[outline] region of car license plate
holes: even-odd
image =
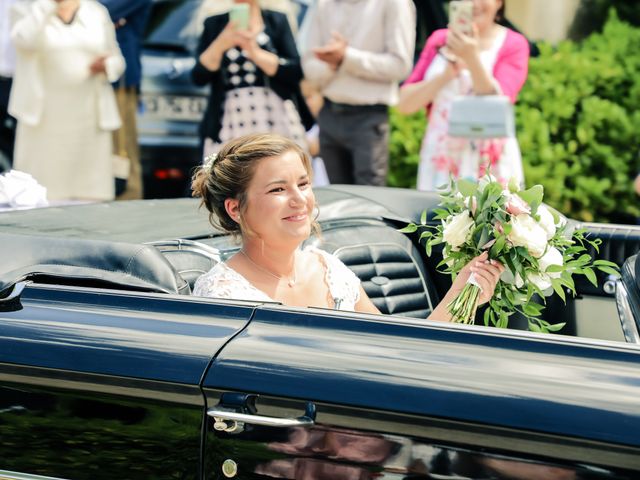
[[[201,121],[206,108],[207,101],[206,97],[184,96],[154,95],[142,95],[142,101],[143,113],[155,117],[170,120]]]

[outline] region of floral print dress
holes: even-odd
[[[432,104],[427,128],[420,152],[421,159],[418,171],[417,188],[421,190],[435,190],[439,187],[448,184],[451,175],[456,179],[464,178],[476,181],[488,171],[504,184],[514,177],[519,184],[524,184],[524,178],[520,151],[516,138],[472,139],[448,136],[448,122],[452,101],[458,96],[472,94],[472,82],[470,73],[466,69],[461,71],[459,76],[451,81],[440,90]],[[481,62],[487,71],[492,71],[499,51],[506,37],[506,28],[497,36],[491,48],[480,53]],[[446,60],[440,55],[436,55],[426,71],[424,79],[429,80],[442,73],[446,67]]]

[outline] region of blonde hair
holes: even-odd
[[[239,137],[230,141],[224,145],[217,155],[210,157],[207,162],[196,170],[192,179],[192,196],[201,198],[200,206],[205,206],[209,212],[209,221],[216,228],[232,234],[239,234],[250,231],[243,223],[243,215],[247,207],[247,199],[246,192],[259,162],[264,158],[277,157],[291,151],[296,153],[300,158],[311,182],[312,172],[311,161],[307,153],[299,146],[288,138],[275,134],[252,134]],[[224,203],[229,198],[239,200],[240,224],[231,218],[226,210]],[[311,230],[317,230],[317,225],[314,221]]]

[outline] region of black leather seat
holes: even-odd
[[[199,242],[181,239],[169,240],[148,243],[159,250],[183,279],[187,282],[192,292],[196,281],[199,277],[215,266],[215,264],[221,261],[221,252],[215,248]]]
[[[640,343],[640,255],[636,254],[625,261],[621,270],[621,276],[616,285],[616,303],[624,335],[627,342],[634,343]]]
[[[321,236],[312,238],[308,242],[337,256],[359,277],[367,294],[382,313],[400,315],[418,318],[426,318],[437,303],[437,295],[417,249],[408,238],[382,221],[365,219],[323,224]]]

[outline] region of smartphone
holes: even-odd
[[[471,36],[473,33],[472,21],[473,22],[473,0],[451,0],[449,4],[449,29]]]
[[[242,30],[249,30],[249,4],[245,3],[239,3],[233,5],[230,10],[229,13],[230,20],[235,22],[236,28]]]

